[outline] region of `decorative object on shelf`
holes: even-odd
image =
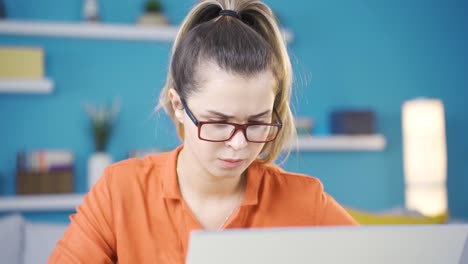
[[[98,0],[84,0],[83,5],[83,16],[85,21],[90,22],[97,22],[100,20],[99,17]]]
[[[40,47],[23,47],[19,46],[17,47],[9,46],[0,46],[0,79],[32,79],[36,80],[44,78],[44,50]]]
[[[294,121],[296,129],[296,133],[299,135],[308,135],[312,134],[313,125],[314,123],[312,118],[308,117],[298,117],[294,118]]]
[[[331,134],[357,135],[366,135],[375,133],[375,115],[373,111],[365,110],[337,110],[331,112],[330,117]]]
[[[16,194],[32,194],[55,193],[73,193],[74,165],[74,156],[72,152],[67,150],[36,150],[38,151],[20,152],[17,155],[16,189]]]
[[[0,19],[2,19],[6,18],[6,10],[5,5],[3,0],[0,0]]]
[[[405,205],[407,209],[418,211],[427,216],[434,216],[446,213],[448,209],[447,200],[446,178],[447,176],[447,158],[445,126],[444,107],[442,101],[438,99],[415,99],[404,102],[402,109],[402,124],[405,190]]]
[[[147,0],[145,4],[144,13],[140,18],[139,17],[138,23],[144,25],[166,25],[169,23],[168,22],[165,16],[163,15],[161,2],[158,0]]]
[[[108,166],[112,164],[113,160],[111,155],[105,152],[95,152],[90,155],[90,156],[88,160],[88,168],[87,166],[88,180],[87,182],[88,186],[88,190],[98,181],[103,174],[105,168]]]
[[[120,110],[120,100],[115,100],[111,106],[103,106],[97,107],[88,103],[84,104],[85,109],[91,121],[92,132],[95,146],[95,152],[88,158],[88,188],[91,188],[94,184],[102,175],[105,168],[113,162],[112,158],[110,154],[106,153],[106,148]]]

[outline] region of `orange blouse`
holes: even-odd
[[[178,154],[183,145],[170,152],[150,155],[142,159],[131,159],[119,162],[108,167],[102,177],[84,198],[83,203],[77,207],[77,213],[70,216],[71,223],[49,258],[48,263],[123,263],[185,263],[190,231],[202,228],[183,199],[179,190],[176,172],[176,162]],[[225,224],[224,228],[272,227],[332,225],[357,225],[356,221],[329,195],[324,192],[321,182],[317,179],[309,176],[286,172],[274,165],[254,162],[248,169],[245,197],[240,207]]]

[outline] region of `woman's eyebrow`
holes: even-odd
[[[230,119],[235,117],[233,116],[225,115],[225,114],[212,110],[208,110],[207,113],[208,111],[208,115],[213,115],[225,118],[226,119]]]
[[[212,110],[208,110],[207,112],[212,115],[214,115],[228,119],[232,119],[236,117],[232,116],[221,113],[217,111]],[[250,119],[255,118],[261,117],[271,112],[271,110],[267,110],[262,112],[261,113],[249,116]]]
[[[256,118],[261,117],[272,112],[271,110],[267,110],[265,111],[264,111],[258,114],[250,116],[249,118]]]

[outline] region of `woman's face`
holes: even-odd
[[[198,121],[222,121],[243,124],[257,122],[269,123],[272,121],[273,107],[275,96],[274,92],[275,80],[271,72],[267,71],[246,77],[231,73],[223,70],[217,65],[213,63],[207,63],[200,66],[197,76],[199,88],[196,93],[189,96],[186,101],[188,107]],[[178,107],[176,111],[176,116],[184,125],[185,136],[184,141],[184,153],[192,169],[216,177],[236,177],[242,174],[247,168],[258,156],[265,143],[257,143],[247,142],[242,131],[238,131],[230,140],[223,142],[210,142],[199,139],[197,127],[182,108]]]

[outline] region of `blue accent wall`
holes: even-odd
[[[315,134],[328,134],[328,113],[335,108],[353,107],[374,109],[377,116],[377,131],[387,137],[387,148],[381,152],[314,152],[293,154],[284,165],[286,169],[315,176],[322,180],[327,191],[344,205],[367,210],[380,210],[404,205],[401,127],[401,105],[405,100],[423,96],[440,98],[445,102],[448,151],[448,184],[450,213],[455,218],[468,219],[468,139],[468,120],[465,109],[468,96],[468,18],[468,2],[455,0],[441,1],[405,0],[383,1],[362,0],[346,1],[289,1],[271,0],[266,2],[278,13],[282,24],[294,33],[294,41],[289,46],[295,72],[294,111],[296,115],[313,117],[316,123]],[[86,191],[86,160],[94,148],[87,118],[81,103],[85,100],[96,103],[108,103],[117,97],[122,98],[122,111],[108,149],[116,160],[123,159],[129,150],[137,148],[174,148],[179,142],[168,118],[162,113],[153,114],[153,108],[164,81],[168,66],[170,43],[137,42],[0,35],[0,45],[42,46],[46,51],[46,75],[56,83],[55,91],[50,95],[32,95],[0,94],[0,190],[3,195],[14,195],[15,156],[18,150],[42,148],[68,148],[74,151],[77,165],[76,192]],[[5,0],[9,18],[57,21],[81,21],[81,0],[57,1],[53,0]],[[142,10],[142,0],[100,0],[101,19],[107,23],[134,23]],[[163,6],[171,24],[179,24],[194,1],[164,0]],[[29,217],[40,220],[47,219],[47,214]],[[50,220],[58,219],[55,214]]]

